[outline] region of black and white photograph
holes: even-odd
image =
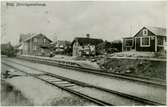
[[[7,1],[3,0],[1,4],[1,71],[0,75],[1,81],[1,100],[0,105],[3,106],[167,106],[166,97],[166,73],[167,33],[167,1],[161,0],[153,1],[149,0],[135,1],[130,0],[114,1],[91,0],[83,1],[75,1],[68,0],[64,1],[49,1],[45,0],[39,1],[20,0],[16,1]]]

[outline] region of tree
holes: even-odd
[[[115,40],[111,42],[111,46],[113,49],[117,49],[119,53],[121,50],[122,52],[122,41],[120,40]]]
[[[101,43],[96,46],[96,53],[97,55],[107,53],[109,53],[112,45],[111,44],[110,42],[106,41],[105,41]]]
[[[6,44],[1,44],[1,54],[3,55],[7,55],[8,57],[12,57],[16,56],[17,50],[12,46],[10,42]]]

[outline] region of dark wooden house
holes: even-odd
[[[86,55],[95,55],[96,51],[95,49],[97,49],[95,47],[100,43],[104,42],[103,41],[102,39],[90,38],[89,39],[89,35],[86,36],[88,37],[77,37],[73,40],[72,45],[72,55],[75,56],[82,56],[83,54]]]
[[[27,33],[29,34],[21,34],[20,37],[19,41],[21,45],[20,44],[19,50],[20,48],[20,54],[25,55],[44,55],[49,53],[48,50],[47,50],[43,48],[40,47],[44,47],[46,45],[50,44],[52,41],[44,35],[42,34],[33,34]]]
[[[165,28],[155,27],[143,27],[141,30],[136,33],[133,37],[129,37],[123,38],[123,43],[122,47],[123,51],[128,51],[132,50],[148,52],[156,52],[163,51],[165,47],[165,43],[167,42],[167,37],[166,33],[167,33]]]

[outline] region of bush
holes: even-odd
[[[1,44],[1,54],[3,55],[7,55],[9,57],[15,57],[17,52],[17,48],[16,50],[10,43],[6,44]]]
[[[122,50],[122,44],[121,40],[116,40],[111,42],[111,47],[115,49],[117,49],[118,52],[121,52]]]

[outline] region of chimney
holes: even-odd
[[[86,34],[86,37],[89,38],[90,38],[90,34]]]

